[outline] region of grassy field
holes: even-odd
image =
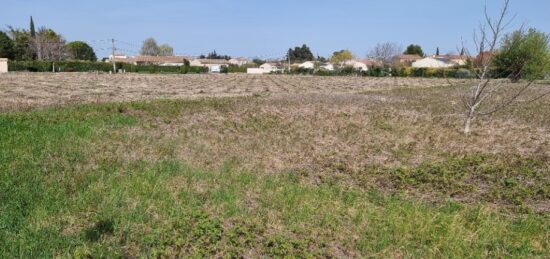
[[[550,96],[477,121],[472,136],[461,135],[460,95],[465,86],[450,86],[446,80],[248,76],[216,76],[182,76],[128,75],[114,77],[122,90],[105,93],[99,85],[105,85],[112,77],[101,75],[11,74],[0,78],[2,109],[0,120],[0,258],[83,257],[348,257],[401,258],[492,257],[548,258],[550,254]],[[167,83],[166,90],[158,83],[152,83],[151,93],[144,95],[147,84],[157,79]],[[218,87],[232,86],[243,91],[231,96]],[[526,100],[548,86],[540,83],[528,93]]]

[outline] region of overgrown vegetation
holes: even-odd
[[[504,140],[488,139],[482,132],[467,139],[454,129],[455,125],[444,118],[454,112],[447,104],[459,89],[438,87],[431,89],[399,89],[350,95],[312,95],[183,100],[163,100],[127,103],[93,104],[0,114],[0,239],[0,257],[240,257],[285,256],[310,257],[547,257],[550,250],[549,236],[550,222],[545,205],[550,197],[548,152],[544,131],[547,126],[547,101],[512,112],[513,117],[502,117],[502,123],[516,121],[533,129],[529,138],[522,140],[510,138],[516,130],[512,125],[501,135]],[[473,138],[486,140],[471,150],[459,144]],[[542,112],[541,116],[532,116],[534,111]],[[515,149],[520,142],[523,152]]]

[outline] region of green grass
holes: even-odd
[[[547,214],[521,213],[505,213],[482,202],[475,204],[452,202],[427,203],[402,193],[392,195],[369,188],[335,182],[313,184],[304,180],[300,173],[261,174],[238,167],[238,162],[228,158],[222,169],[212,170],[191,167],[168,152],[162,159],[127,161],[119,154],[106,151],[111,144],[125,137],[117,132],[149,123],[147,119],[135,115],[130,111],[142,111],[168,122],[184,113],[202,109],[224,110],[233,102],[224,99],[196,101],[160,101],[141,103],[92,105],[25,112],[0,114],[0,258],[81,257],[137,257],[217,256],[326,257],[412,257],[416,258],[467,257],[518,257],[529,258],[550,256],[550,219]],[[498,183],[528,191],[519,196],[543,195],[546,200],[548,193],[538,193],[522,182],[514,182],[518,174],[539,176],[537,161],[496,162],[490,158],[474,156],[435,163],[426,163],[416,168],[378,169],[371,174],[383,174],[399,189],[415,188],[453,192],[468,189],[466,172],[479,170],[493,181],[497,175],[510,175],[510,181],[504,178]],[[258,130],[268,130],[277,123],[276,118],[255,118],[244,123]],[[390,130],[382,120],[379,124],[381,130]]]

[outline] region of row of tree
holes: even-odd
[[[3,57],[16,60],[39,60],[58,61],[70,59],[71,60],[86,60],[93,61],[97,60],[94,50],[87,43],[80,41],[76,41],[67,43],[64,37],[60,34],[51,29],[45,27],[41,27],[36,31],[34,21],[31,16],[29,29],[22,29],[9,26],[7,32],[0,31],[0,57]]]

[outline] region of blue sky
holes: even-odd
[[[493,9],[497,10],[501,6],[502,0],[383,0],[282,0],[274,1],[252,0],[160,0],[153,1],[123,0],[114,1],[102,0],[87,1],[38,0],[1,0],[0,24],[4,29],[8,24],[17,27],[28,27],[29,15],[34,17],[36,25],[49,27],[64,35],[68,41],[81,40],[91,42],[99,56],[107,55],[105,39],[114,38],[121,41],[118,47],[133,55],[138,51],[141,43],[146,37],[154,37],[159,43],[167,43],[173,46],[176,53],[194,55],[205,53],[215,49],[218,53],[236,56],[274,58],[283,56],[289,47],[307,43],[315,54],[326,56],[339,49],[351,49],[358,57],[364,57],[377,42],[392,41],[406,46],[411,43],[421,44],[426,53],[433,53],[438,45],[443,53],[455,51],[462,38],[470,42],[474,29],[483,18],[483,6],[485,2]],[[511,12],[517,15],[513,25],[517,27],[524,24],[550,33],[550,0],[512,0]]]

